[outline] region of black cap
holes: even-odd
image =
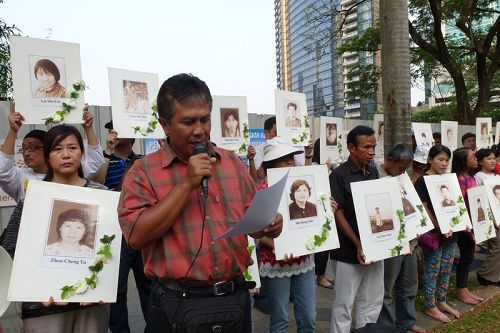
[[[108,121],[110,122],[106,123],[104,127],[109,130],[112,130],[113,128],[113,123],[112,121]]]

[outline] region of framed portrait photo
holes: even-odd
[[[385,177],[380,179],[351,183],[351,187],[361,244],[366,258],[366,262],[377,261],[400,255],[409,253],[409,240],[405,233],[404,224],[404,218],[402,222],[400,216],[403,212],[403,207],[401,199],[400,188],[397,177]]]
[[[342,118],[330,117],[320,117],[320,163],[324,165],[329,158],[332,162],[336,162],[342,159],[343,149],[347,148],[343,146],[342,135],[343,131],[342,124]]]
[[[468,197],[470,212],[473,228],[474,236],[476,244],[479,244],[491,238],[496,237],[494,222],[494,217],[488,200],[486,190],[487,192],[488,187],[484,185],[468,189]]]
[[[327,168],[323,165],[308,166],[287,168],[268,169],[268,182],[270,186],[280,180],[290,169],[278,211],[283,215],[283,230],[279,237],[274,240],[276,260],[284,259],[285,254],[297,256],[339,248],[339,243],[337,231],[330,205],[330,191]]]
[[[211,128],[210,139],[218,146],[225,149],[233,151],[237,154],[246,156],[248,144],[250,143],[249,128],[247,106],[247,98],[244,96],[213,96],[213,103],[211,115]]]
[[[72,85],[82,78],[79,44],[55,41],[46,39],[37,39],[11,35],[10,40],[11,60],[14,98],[16,102],[16,109],[23,113],[26,124],[45,124],[45,118],[50,117],[54,112],[62,109],[62,103],[66,101],[72,89]],[[82,123],[82,110],[85,104],[84,96],[81,91],[76,101],[76,106],[64,119],[64,123]]]
[[[292,145],[301,145],[305,146],[310,138],[310,131],[308,127],[309,121],[307,110],[306,95],[302,93],[278,90],[275,90],[275,101],[276,123],[278,136],[282,137]]]
[[[160,139],[166,136],[160,124],[158,122],[153,132],[149,133],[134,130],[134,127],[139,127],[143,129],[147,129],[153,117],[153,111],[152,107],[156,104],[156,98],[159,88],[157,74],[140,72],[113,68],[108,68],[108,72],[112,112],[113,128],[118,134],[118,138],[153,138]]]
[[[496,125],[495,131],[494,144],[496,144],[500,143],[500,122],[497,122]]]
[[[484,185],[487,197],[494,216],[494,220],[498,227],[500,225],[500,177],[497,176],[495,177],[484,178]]]
[[[492,128],[492,122],[491,118],[485,118],[476,118],[476,143],[477,149],[485,148],[489,148],[493,145]]]
[[[454,121],[441,121],[441,139],[442,145],[446,146],[447,147],[452,151],[456,150],[458,146],[458,122]]]
[[[399,184],[404,214],[406,221],[406,227],[405,229],[408,239],[411,240],[424,233],[435,228],[414,187],[408,174],[406,172],[397,177]]]
[[[9,301],[47,301],[51,295],[56,302],[63,300],[61,290],[65,286],[79,286],[78,291],[70,298],[63,301],[76,302],[115,302],[120,256],[121,230],[119,226],[116,209],[120,194],[116,192],[32,180],[29,184],[25,199],[8,295]],[[98,274],[96,288],[84,288],[86,279],[93,275],[89,268],[102,260],[104,246],[102,238],[116,236],[110,246],[111,257],[104,261],[102,269]]]
[[[451,231],[455,232],[465,230],[467,227],[472,228],[471,222],[467,210],[464,199],[461,192],[457,177],[455,173],[450,174],[436,175],[428,175],[423,177],[434,209],[434,211],[442,233],[445,234]]]
[[[412,126],[416,142],[418,147],[419,147],[425,151],[428,151],[433,146],[433,142],[432,129],[430,123],[412,123]]]

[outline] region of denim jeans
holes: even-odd
[[[288,332],[289,318],[289,299],[294,303],[294,311],[297,328],[297,333],[316,332],[316,295],[315,274],[313,269],[305,273],[289,277],[277,278],[262,277],[261,281],[266,291],[271,310],[270,319],[270,333],[275,333]]]
[[[126,333],[130,332],[128,318],[127,295],[128,278],[130,269],[133,271],[136,284],[139,295],[141,306],[141,310],[146,321],[149,308],[151,286],[151,282],[145,275],[141,252],[130,248],[124,239],[122,238],[121,252],[116,303],[112,303],[110,309],[110,314],[109,327],[112,333]]]
[[[409,330],[416,322],[416,317],[415,302],[418,286],[418,276],[416,251],[413,251],[412,255],[403,255],[384,260],[384,284],[385,288],[384,295],[384,301],[381,312],[378,319],[378,323],[390,326],[394,326],[401,329]],[[393,307],[395,304],[395,319],[393,313]],[[394,288],[395,302],[392,298]]]

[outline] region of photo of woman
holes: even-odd
[[[488,140],[488,123],[481,123],[481,132],[480,140],[483,142],[487,142]]]
[[[486,219],[484,210],[481,203],[481,199],[479,198],[477,198],[477,221],[480,222],[485,221]]]
[[[240,137],[239,113],[237,108],[221,108],[220,110],[221,114],[222,126],[221,125],[222,133],[222,137]]]
[[[384,123],[383,121],[379,121],[377,132],[377,142],[383,142],[384,140]]]
[[[34,79],[38,82],[32,91],[32,97],[37,98],[66,98],[66,88],[58,82],[61,80],[61,76],[60,71],[56,64],[52,60],[46,59],[39,59],[35,64],[33,73],[34,75]]]
[[[95,233],[95,228],[92,227],[90,219],[87,213],[80,209],[68,209],[58,215],[56,229],[58,241],[47,245],[45,251],[45,255],[71,257],[81,257],[90,258],[94,257],[93,245],[92,247],[87,246],[88,238],[95,238],[90,234]]]
[[[403,207],[404,215],[407,216],[408,216],[416,212],[416,211],[412,203],[408,200],[408,196],[405,188],[403,187],[405,186],[400,186],[400,190],[402,198]]]
[[[336,146],[337,144],[337,124],[333,123],[327,123],[326,126],[326,146]]]
[[[289,210],[290,220],[299,219],[309,217],[317,217],[317,212],[316,205],[308,200],[309,200],[312,194],[312,190],[311,187],[307,181],[303,179],[298,179],[293,182],[291,186],[289,195],[292,202],[289,206]]]

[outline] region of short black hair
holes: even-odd
[[[374,135],[374,130],[367,126],[359,125],[350,130],[347,136],[347,144],[352,144],[357,147],[358,141],[358,137],[363,135],[370,136]]]
[[[274,116],[271,117],[265,120],[264,125],[264,130],[271,131],[273,127],[276,123],[276,117]]]
[[[439,132],[434,132],[432,133],[434,141],[436,139],[440,139],[441,137],[441,133]]]
[[[391,148],[387,154],[387,158],[391,158],[391,160],[395,162],[406,161],[412,161],[413,159],[413,152],[411,146],[407,144],[403,143],[398,143]]]
[[[163,118],[170,124],[174,113],[173,107],[175,102],[182,104],[188,104],[201,103],[208,104],[211,111],[213,100],[209,89],[206,83],[197,77],[191,74],[182,73],[171,77],[164,82],[160,88],[157,97],[158,115]]]
[[[41,69],[45,72],[54,75],[56,82],[59,82],[60,78],[60,73],[58,68],[55,63],[48,59],[41,59],[36,62],[34,70],[35,79],[36,77],[38,80],[37,73],[39,69]]]
[[[468,139],[472,137],[474,138],[477,136],[474,133],[468,132],[464,134],[461,138],[462,145],[467,139]]]

